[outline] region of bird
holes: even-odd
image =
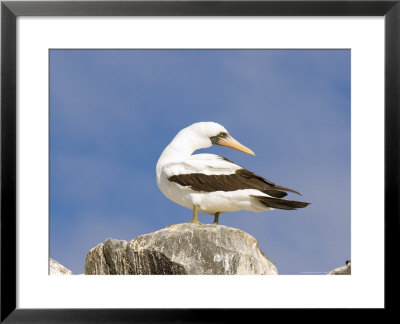
[[[215,216],[213,224],[219,225],[219,217],[222,213],[243,210],[258,212],[275,209],[293,210],[306,207],[310,203],[283,199],[289,192],[301,195],[300,193],[292,189],[278,185],[236,164],[227,158],[213,154],[193,154],[196,150],[208,148],[214,145],[225,146],[252,155],[256,155],[253,151],[240,143],[229,134],[225,127],[215,122],[197,122],[181,130],[165,148],[160,156],[156,166],[156,179],[158,187],[165,196],[174,202],[193,211],[192,221],[187,223],[199,224],[198,212]]]

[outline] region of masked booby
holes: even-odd
[[[306,207],[309,203],[282,199],[289,192],[300,194],[292,189],[278,185],[238,165],[224,157],[212,154],[193,154],[196,150],[209,147],[213,145],[220,145],[238,150],[255,156],[253,151],[241,144],[231,136],[225,128],[216,122],[199,122],[185,128],[179,132],[161,154],[156,167],[156,177],[158,186],[164,195],[175,203],[193,210],[193,218],[191,223],[200,224],[198,217],[198,212],[214,215],[214,224],[218,224],[219,215],[226,212],[241,210],[248,210],[258,212],[275,208],[289,210]]]

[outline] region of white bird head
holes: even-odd
[[[217,123],[213,122],[199,122],[191,125],[185,128],[178,133],[177,137],[178,137],[191,145],[194,149],[207,148],[213,145],[219,145],[235,149],[245,153],[255,155],[253,151],[241,144],[231,136],[225,128],[221,125]]]

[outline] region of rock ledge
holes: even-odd
[[[52,275],[71,275],[74,273],[68,269],[55,260],[51,258],[49,258],[49,274]]]
[[[329,275],[351,275],[351,261],[349,260],[346,261],[346,266],[341,267],[334,269],[327,274]]]
[[[259,248],[258,242],[250,235],[240,230],[226,226],[209,224],[200,225],[185,223],[170,226],[155,232],[139,236],[129,242],[121,240],[108,239],[90,250],[86,257],[85,274],[191,274],[195,275],[206,274],[214,275],[219,274],[278,274],[275,265]]]

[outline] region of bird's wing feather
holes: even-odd
[[[170,176],[192,173],[202,173],[208,175],[230,174],[241,167],[232,162],[227,159],[217,155],[211,154],[196,154],[183,161],[171,162],[164,166],[164,171],[167,177],[172,177]]]
[[[299,208],[303,208],[309,205],[311,203],[288,200],[280,199],[279,199],[271,197],[259,196],[252,196],[257,199],[258,199],[261,203],[267,207],[274,208],[289,210],[294,210]]]
[[[239,166],[227,159],[216,155],[208,154],[195,155],[183,162],[170,163],[165,166],[165,172],[169,181],[177,183],[183,186],[191,188],[192,190],[204,192],[223,191],[233,191],[243,189],[257,189],[273,197],[281,198],[287,195],[286,191],[299,193],[291,189],[277,185],[272,182],[245,169]]]

